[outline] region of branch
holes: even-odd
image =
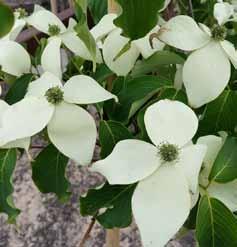
[[[194,14],[193,7],[192,0],[188,0],[189,10],[189,15],[193,18],[194,18]]]
[[[88,239],[93,228],[96,221],[97,220],[93,217],[91,220],[91,222],[88,228],[81,241],[79,245],[79,247],[84,247],[84,245]]]

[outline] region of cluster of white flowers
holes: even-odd
[[[43,71],[41,76],[30,83],[24,99],[10,106],[1,100],[1,116],[0,143],[1,147],[20,147],[29,148],[30,137],[40,132],[47,126],[47,130],[49,138],[54,145],[65,155],[82,165],[86,165],[90,164],[93,154],[96,141],[96,125],[94,120],[88,112],[77,104],[87,105],[104,101],[113,98],[117,100],[116,96],[107,91],[92,78],[84,75],[73,76],[65,83],[60,82],[62,78],[61,57],[60,50],[62,42],[68,47],[74,46],[81,47],[82,42],[71,28],[66,29],[63,23],[51,12],[40,7],[36,6],[34,13],[28,17],[23,16],[15,25],[10,33],[7,37],[0,41],[0,63],[2,71],[15,76],[19,76],[25,73],[29,73],[32,69],[30,57],[26,50],[21,45],[14,41],[10,41],[10,39],[15,39],[19,32],[26,24],[34,26],[41,31],[51,35],[41,57],[41,66]],[[15,18],[19,18],[17,14]]]
[[[233,192],[233,188],[237,188],[237,182],[222,184],[208,182],[208,176],[218,153],[223,143],[222,137],[206,136],[198,139],[197,144],[193,144],[192,140],[198,128],[198,118],[192,109],[181,102],[168,100],[161,100],[147,108],[144,119],[148,135],[153,144],[139,140],[125,140],[117,143],[113,151],[108,157],[93,164],[91,170],[103,174],[110,184],[125,184],[138,183],[132,199],[132,207],[134,216],[140,230],[144,246],[164,246],[167,242],[183,225],[203,189],[207,188],[209,193],[222,201],[233,211],[237,209],[236,204],[237,194]],[[32,15],[28,16],[22,10],[18,10],[15,14],[16,21],[12,31],[5,37],[0,40],[0,65],[1,71],[17,77],[33,71],[30,56],[23,46],[14,41],[25,25],[33,26],[38,30],[50,36],[41,57],[40,73],[35,80],[30,83],[25,98],[12,105],[8,105],[5,101],[0,100],[0,144],[1,148],[21,147],[27,150],[30,145],[30,138],[39,133],[47,127],[47,133],[50,140],[63,154],[83,165],[87,165],[91,162],[95,146],[97,134],[95,121],[89,113],[81,106],[105,101],[111,99],[117,101],[117,97],[105,89],[91,77],[84,75],[78,75],[71,77],[66,83],[62,82],[62,66],[61,51],[62,45],[74,54],[92,62],[92,56],[84,43],[78,36],[74,28],[77,23],[74,19],[70,19],[68,27],[63,24],[57,16],[37,5]],[[203,24],[197,24],[191,17],[179,15],[166,22],[160,19],[159,24],[143,38],[131,41],[122,35],[122,30],[114,25],[113,20],[117,17],[116,13],[105,15],[97,25],[90,30],[96,42],[97,48],[96,63],[104,62],[111,70],[119,76],[126,76],[132,70],[140,55],[145,59],[168,45],[187,52],[188,57],[183,66],[179,71],[187,94],[190,106],[197,108],[217,98],[227,86],[231,75],[231,63],[237,69],[237,52],[232,44],[225,39],[227,32],[225,25],[228,21],[236,21],[235,5],[220,1],[215,5],[214,14],[217,24],[210,28]],[[153,47],[150,43],[150,37],[151,33],[157,33],[158,40],[153,40]],[[126,47],[125,51],[120,53]]]

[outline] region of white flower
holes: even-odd
[[[224,2],[221,0],[219,2],[214,5],[214,14],[215,18],[220,26],[228,22],[229,21],[231,21],[231,17],[235,16],[234,15],[234,6],[227,2]]]
[[[217,25],[213,27],[212,32],[209,28],[202,24],[199,27],[195,21],[190,17],[181,15],[173,18],[163,25],[160,32],[159,39],[168,44],[182,50],[189,51],[193,51],[188,57],[183,68],[183,80],[187,93],[190,105],[193,107],[199,107],[213,100],[219,96],[228,84],[231,73],[231,69],[230,60],[236,69],[237,67],[237,53],[233,45],[229,41],[225,40],[226,30],[224,26]]]
[[[143,38],[136,40],[132,41],[129,46],[130,39],[125,37],[121,35],[122,30],[114,25],[113,22],[118,16],[115,14],[109,14],[104,16],[101,20],[95,27],[91,29],[91,33],[95,39],[99,47],[102,48],[103,56],[105,62],[108,67],[119,76],[125,76],[131,71],[135,64],[140,54],[145,58],[149,57],[157,51],[163,49],[165,45],[161,42],[156,40],[154,43],[152,48],[149,41],[150,34],[158,31],[160,27],[158,25],[154,28]],[[128,46],[126,51],[122,55],[118,56],[121,51],[127,46]],[[102,38],[104,40],[102,43]]]
[[[76,32],[75,32],[74,28],[77,23],[74,19],[70,18],[68,28],[66,28],[64,24],[62,22],[56,15],[51,12],[47,10],[42,8],[37,11],[35,11],[32,15],[27,18],[27,23],[32,26],[36,28],[38,30],[52,37],[56,37],[60,38],[63,44],[71,51],[77,55],[87,60],[91,60],[93,59],[89,51],[83,41],[78,37]],[[99,50],[97,47],[97,62],[100,63],[102,62],[102,58]]]
[[[222,147],[224,143],[224,138],[212,135],[208,135],[210,136],[205,136],[198,139],[197,143],[199,144],[203,144],[207,146],[207,152],[204,159],[204,163],[203,168],[200,174],[200,177],[199,182],[201,186],[200,188],[200,192],[202,193],[202,189],[203,187],[207,187],[207,191],[210,196],[218,199],[221,201],[233,212],[237,211],[237,181],[236,179],[230,182],[224,183],[219,183],[212,181],[210,184],[208,178],[214,163],[216,159],[218,154]]]
[[[6,148],[15,148],[17,147],[22,148],[26,150],[28,150],[30,145],[30,138],[23,138],[25,139],[21,139],[15,140],[0,146],[1,149]],[[8,105],[5,101],[1,100],[0,101],[0,128],[2,128],[2,122],[3,116],[5,113],[11,106]]]
[[[140,231],[144,246],[157,247],[163,247],[168,241],[180,228],[184,223],[189,214],[192,204],[192,199],[191,195],[196,192],[198,185],[198,176],[206,150],[205,145],[193,145],[190,142],[196,131],[198,126],[198,120],[195,114],[189,107],[179,101],[161,100],[148,108],[145,114],[145,123],[147,132],[153,144],[148,143],[140,140],[125,140],[118,143],[111,154],[106,158],[95,163],[91,169],[104,175],[110,184],[127,184],[139,182],[132,199],[132,208],[135,219]]]
[[[110,99],[117,97],[107,91],[102,87],[93,79],[88,76],[83,75],[73,76],[63,85],[61,81],[60,50],[61,40],[58,38],[53,38],[46,47],[42,56],[42,66],[45,72],[40,78],[30,83],[27,94],[24,99],[13,105],[4,113],[3,120],[2,129],[0,129],[0,134],[1,146],[13,140],[20,139],[34,135],[41,131],[47,126],[48,136],[51,141],[62,153],[83,165],[89,164],[92,158],[93,153],[96,140],[96,126],[93,118],[86,110],[75,104],[90,104],[104,101]]]

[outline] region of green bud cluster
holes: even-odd
[[[213,27],[211,31],[212,33],[212,38],[217,41],[221,41],[225,40],[225,39],[227,35],[227,29],[223,26],[216,25],[214,26]]]
[[[158,146],[158,153],[162,161],[166,162],[170,162],[175,161],[178,159],[179,155],[179,149],[177,145],[166,143],[162,143],[162,144]]]
[[[17,8],[16,11],[19,15],[18,18],[21,19],[22,19],[28,16],[28,15],[27,11],[23,8]]]
[[[50,36],[55,36],[61,33],[59,32],[61,31],[59,27],[58,26],[53,24],[54,25],[49,24],[48,32]]]
[[[64,94],[60,87],[56,86],[57,87],[53,87],[47,90],[46,94],[45,92],[45,97],[47,98],[48,102],[54,105],[56,105],[60,104],[63,100],[63,94]]]

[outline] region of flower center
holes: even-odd
[[[48,31],[50,36],[54,36],[60,34],[60,30],[61,31],[59,27],[58,26],[53,24],[54,25],[49,24],[49,26]]]
[[[28,16],[28,15],[27,11],[23,8],[17,8],[15,11],[19,14],[18,19],[22,19]]]
[[[64,94],[62,90],[61,91],[60,87],[56,86],[51,88],[46,91],[45,95],[49,103],[52,103],[53,105],[57,105],[63,101],[63,94]]]
[[[214,26],[213,27],[211,31],[212,33],[212,38],[217,41],[222,41],[226,38],[227,34],[227,29],[223,26],[216,25]]]
[[[160,156],[162,161],[166,162],[170,162],[175,161],[178,159],[179,155],[179,149],[177,145],[167,143],[163,143],[158,146],[158,153]]]

